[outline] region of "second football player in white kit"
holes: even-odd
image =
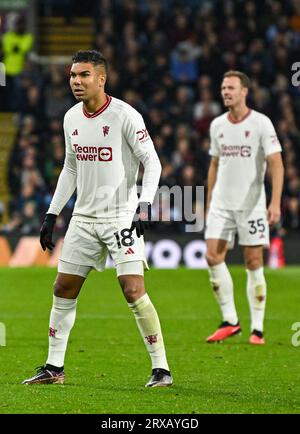
[[[66,113],[64,120],[64,127],[66,150],[64,167],[60,175],[55,193],[41,230],[41,244],[44,250],[53,248],[52,235],[56,219],[77,187],[77,197],[72,218],[65,237],[59,260],[57,278],[54,285],[53,305],[50,317],[48,358],[45,365],[41,366],[36,374],[22,384],[38,384],[63,383],[65,378],[64,369],[64,361],[69,335],[75,321],[77,297],[87,276],[92,269],[100,271],[104,269],[108,251],[114,260],[119,282],[129,306],[133,313],[152,362],[152,376],[145,386],[150,387],[170,386],[173,382],[169,369],[158,315],[144,287],[144,269],[148,268],[144,252],[143,234],[150,218],[151,206],[158,186],[161,170],[161,166],[152,141],[148,133],[141,115],[130,105],[105,93],[104,88],[107,77],[107,63],[102,54],[96,51],[80,51],[74,55],[70,75],[70,83],[74,96],[79,102]],[[140,161],[144,167],[141,196],[138,201],[136,182]]]
[[[207,224],[205,235],[207,242],[207,258],[211,283],[222,313],[222,323],[215,333],[207,338],[207,342],[219,342],[242,331],[234,303],[233,282],[225,261],[227,251],[233,244],[236,233],[238,234],[239,244],[243,246],[247,278],[247,292],[251,316],[251,325],[250,344],[265,344],[263,329],[267,290],[263,267],[263,248],[269,246],[269,226],[278,222],[280,218],[280,206],[283,182],[283,169],[280,144],[271,121],[267,116],[249,108],[246,103],[250,80],[244,73],[237,71],[228,71],[224,76],[221,88],[221,93],[227,112],[213,120],[210,127],[211,139],[210,155],[212,156],[208,175]],[[271,175],[272,193],[270,204],[267,209],[264,181],[267,164]]]

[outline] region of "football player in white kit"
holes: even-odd
[[[152,375],[145,387],[159,387],[172,385],[173,381],[168,364],[158,315],[145,289],[144,282],[144,269],[149,268],[145,258],[143,235],[151,215],[151,206],[158,186],[161,170],[160,162],[141,115],[130,105],[106,94],[104,88],[107,77],[107,63],[101,52],[91,51],[78,51],[73,57],[73,62],[70,72],[70,85],[77,102],[64,116],[64,129],[66,150],[64,166],[59,178],[55,192],[41,229],[40,240],[43,249],[53,249],[52,235],[56,219],[77,187],[77,199],[59,258],[58,273],[54,286],[53,304],[50,317],[49,334],[49,349],[46,364],[40,367],[34,376],[23,381],[23,384],[62,384],[65,378],[64,369],[64,361],[69,335],[75,321],[77,297],[87,276],[92,269],[100,271],[104,269],[108,251],[114,260],[119,282],[129,306],[135,317],[137,325],[152,361]],[[141,196],[138,200],[136,183],[140,161],[144,167]]]
[[[280,206],[283,183],[283,167],[281,155],[281,147],[271,120],[263,114],[249,108],[246,103],[250,80],[244,73],[237,71],[228,71],[224,75],[221,87],[221,93],[227,112],[213,120],[210,127],[211,143],[210,151],[211,161],[208,174],[207,217],[205,236],[207,244],[207,259],[211,284],[222,313],[222,322],[217,331],[207,338],[207,343],[218,342],[241,332],[241,329],[234,302],[233,282],[225,261],[227,250],[233,246],[235,234],[238,233],[239,243],[243,248],[245,265],[247,273],[247,295],[250,308],[251,322],[250,344],[265,344],[263,331],[267,289],[263,267],[263,248],[269,246],[269,225],[276,224],[280,219]],[[272,196],[267,209],[264,183],[266,165],[270,173],[272,186]]]

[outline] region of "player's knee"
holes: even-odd
[[[260,256],[254,256],[256,255],[249,257],[246,258],[245,263],[247,269],[251,270],[255,270],[259,268],[263,265]]]
[[[120,276],[119,279],[122,290],[125,297],[128,302],[133,302],[137,300],[144,295],[145,291],[144,284],[142,280],[141,279],[133,278],[129,278],[124,276]]]
[[[213,266],[217,265],[223,262],[224,261],[224,257],[223,256],[211,251],[208,251],[206,254],[206,258],[207,262],[210,267]]]
[[[62,279],[57,278],[55,282],[54,283],[54,295],[58,297],[65,298],[69,298],[73,288],[68,285],[68,283]]]
[[[133,302],[140,298],[140,293],[139,289],[133,286],[125,286],[124,290],[123,288],[123,293],[125,297],[128,302]]]

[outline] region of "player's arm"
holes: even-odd
[[[149,221],[151,221],[151,207],[158,187],[161,171],[161,164],[157,154],[152,142],[147,151],[142,153],[138,152],[139,158],[144,167],[144,172],[142,182],[142,190],[138,205],[131,228],[132,230],[136,229],[137,236],[139,237],[144,234],[145,229],[149,229]]]
[[[52,239],[53,232],[57,216],[58,216],[74,192],[76,187],[77,177],[76,158],[74,153],[72,150],[67,134],[65,133],[66,152],[64,166],[58,180],[54,195],[51,202],[40,231],[40,241],[43,251],[47,249],[52,250],[54,246]]]
[[[144,172],[142,182],[142,189],[138,207],[135,214],[132,229],[136,229],[138,237],[144,234],[144,230],[148,228],[148,221],[151,220],[151,208],[159,183],[161,172],[161,164],[155,149],[151,138],[145,126],[142,116],[137,113],[127,119],[124,126],[124,130],[128,144],[132,147],[133,152],[139,160],[144,165]]]
[[[208,172],[207,189],[207,210],[209,209],[211,201],[212,193],[216,181],[219,162],[219,158],[213,156],[211,159],[209,168]]]
[[[269,205],[267,213],[268,217],[268,221],[270,225],[278,223],[281,215],[280,207],[284,176],[284,171],[281,154],[281,146],[274,127],[269,117],[263,116],[261,120],[261,142],[266,158],[267,164],[271,178],[272,192],[271,201]]]
[[[278,223],[280,219],[281,213],[281,206],[280,208],[283,185],[284,177],[284,169],[281,155],[280,151],[272,154],[267,157],[267,164],[271,179],[272,191],[271,201],[268,208],[268,220],[270,225]]]
[[[209,153],[211,157],[210,165],[208,171],[207,190],[206,215],[208,211],[211,203],[212,196],[212,192],[216,182],[219,162],[220,149],[216,138],[215,126],[215,122],[213,121],[210,126],[210,148]]]
[[[142,125],[134,126],[134,140],[131,140],[130,144],[132,148],[134,153],[139,160],[144,166],[144,172],[142,182],[142,189],[140,198],[140,202],[147,202],[152,204],[158,187],[161,173],[161,164],[153,144],[152,140],[149,135],[143,123]]]

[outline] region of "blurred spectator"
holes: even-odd
[[[23,208],[22,213],[21,219],[22,219],[20,230],[21,234],[24,235],[33,235],[37,233],[39,231],[40,227],[40,222],[38,217],[36,214],[36,206],[35,202],[31,201],[33,202],[26,202]]]
[[[240,41],[244,39],[245,35],[244,30],[240,27],[238,25],[237,19],[233,16],[229,16],[225,21],[223,28],[223,29],[220,40],[221,46],[226,50],[231,50],[234,45]]]
[[[72,101],[70,97],[66,93],[66,89],[60,86],[56,86],[51,88],[51,92],[47,94],[45,102],[45,110],[47,118],[51,120],[52,119],[58,117],[63,119],[64,115],[72,105]]]
[[[16,77],[22,73],[26,57],[32,48],[33,44],[33,35],[26,31],[26,26],[25,17],[19,16],[15,23],[14,29],[5,33],[2,38],[2,43],[3,61],[6,71],[6,77],[5,100],[1,107],[7,111],[14,109],[15,85]]]
[[[181,85],[177,89],[175,93],[175,97],[173,103],[170,104],[169,112],[172,117],[172,122],[173,126],[174,126],[181,122],[190,123],[193,116],[193,93],[189,87]]]
[[[284,215],[284,219],[283,223],[285,227],[288,227],[295,230],[300,230],[300,207],[299,198],[295,197],[290,197],[292,198],[287,199],[284,207],[285,209]]]
[[[178,11],[175,14],[175,19],[170,19],[170,24],[167,32],[168,38],[171,48],[175,48],[179,43],[183,41],[192,40],[195,36],[191,26],[189,20],[188,16],[183,13]],[[172,18],[172,11],[170,14],[170,18]]]
[[[173,153],[172,160],[174,168],[177,169],[186,165],[187,164],[191,164],[193,160],[194,157],[191,151],[190,146],[188,140],[183,138],[178,140],[175,152]]]
[[[177,48],[173,53],[171,57],[171,75],[176,82],[183,83],[192,83],[196,81],[198,77],[198,68],[197,57],[199,56],[200,52],[199,48],[198,48],[191,43],[184,43],[179,44]]]
[[[194,108],[194,116],[195,120],[201,119],[203,116],[205,111],[208,110],[211,114],[214,117],[218,116],[221,112],[221,106],[218,102],[213,100],[213,96],[211,91],[207,88],[205,88],[201,91],[199,101],[195,103]]]

